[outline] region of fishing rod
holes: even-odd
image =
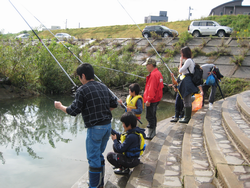
[[[42,26],[46,28],[45,29],[49,31],[63,46],[73,55],[75,56],[80,63],[84,63],[69,49],[69,48],[56,37],[56,35],[53,35],[55,34],[51,32],[40,20],[33,15],[30,11],[26,9]],[[131,75],[136,76],[142,78],[146,79],[144,78],[146,77],[144,77],[130,73],[114,69],[101,66],[97,66],[105,69],[106,69],[115,71],[120,72]],[[96,66],[98,65],[93,65]]]
[[[166,66],[170,73],[172,73],[172,72],[165,62],[164,61],[160,55],[149,40],[147,39],[149,38],[145,37],[148,42],[155,51],[165,66]],[[123,6],[120,2],[121,1],[117,0],[121,6],[129,16],[141,32],[143,34],[142,30],[140,28],[133,19]],[[181,98],[182,100],[183,98],[178,88],[177,89],[177,90]],[[177,80],[175,76],[174,75],[173,73],[173,77],[176,81]]]
[[[75,59],[76,57],[78,61],[82,63],[82,62],[69,48],[62,42],[60,42],[62,41],[58,39],[56,35],[53,34],[55,33],[52,33],[50,29],[49,29],[37,18],[28,10],[25,8],[40,24],[44,27],[46,28],[46,30],[50,32],[63,46],[74,56],[75,56]]]
[[[10,0],[9,1],[16,10],[28,25],[39,40],[50,53],[54,59],[55,59],[59,66],[63,69],[65,73],[69,78],[71,80],[75,87],[76,88],[78,87],[69,76],[57,60],[49,50],[45,44],[44,44],[40,38],[36,33],[30,26],[20,13],[16,8],[11,2]],[[61,42],[61,45],[62,43],[64,47],[65,47],[77,58],[79,62],[83,64],[83,63],[72,51]],[[37,20],[38,21],[53,35],[60,41],[47,27],[43,24],[34,16]],[[109,92],[118,100],[119,99],[108,87]],[[103,83],[95,74],[94,75],[99,82]],[[122,103],[122,104],[125,108],[126,110],[127,108],[123,102]],[[137,118],[137,119],[142,125],[142,122]]]
[[[166,66],[170,73],[172,73],[172,72],[168,66],[164,61],[160,55],[150,41],[149,41],[147,37],[145,37],[151,46],[155,51],[165,66]],[[141,29],[140,28],[133,19],[123,6],[120,2],[121,1],[117,0],[121,6],[129,16],[138,28],[141,32],[142,33],[143,33]],[[174,75],[174,79],[177,80],[175,77]]]
[[[67,76],[76,88],[77,86],[67,73],[58,61],[47,47],[41,39],[37,34],[32,28],[22,15],[12,3],[10,0],[9,1],[11,4],[22,18],[30,28],[34,34],[35,34],[38,39],[50,54],[54,59],[57,63]]]
[[[28,10],[25,8],[41,25],[47,29],[45,30],[48,30],[61,44],[74,56],[75,56],[80,63],[84,63],[69,49],[69,48],[56,37],[53,32],[52,33],[50,29],[49,29],[36,17]],[[105,69],[112,70],[118,72],[124,73],[130,75],[138,77],[145,79],[147,78],[142,76],[141,76],[130,73],[127,72],[114,69],[105,67],[103,66],[97,66]],[[163,83],[164,85],[168,85],[169,84]],[[93,65],[96,66],[98,65]]]

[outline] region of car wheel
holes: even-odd
[[[223,30],[219,30],[221,31],[218,31],[218,37],[224,37],[225,36],[225,32]]]
[[[168,33],[164,33],[163,36],[164,38],[168,38],[169,36],[169,34]]]
[[[193,34],[194,37],[199,37],[200,36],[200,32],[198,31],[194,31]]]
[[[144,35],[145,38],[148,38],[149,36],[146,32]]]

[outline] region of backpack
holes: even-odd
[[[216,76],[218,80],[221,80],[221,78],[225,77],[220,73],[219,68],[215,67],[214,66],[212,70],[211,70],[215,76]]]
[[[195,63],[194,72],[192,75],[192,82],[193,82],[195,86],[198,86],[203,84],[203,71],[200,66],[200,65]],[[191,75],[191,73],[188,67],[189,74],[190,73]]]

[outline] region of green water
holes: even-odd
[[[26,187],[39,188],[55,188],[53,187],[67,188],[71,187],[88,169],[88,165],[86,159],[85,145],[86,131],[81,115],[74,117],[68,115],[54,108],[54,102],[47,97],[43,96],[26,99],[20,99],[0,101],[0,188],[22,188]],[[162,102],[158,105],[157,115],[158,121],[168,118],[174,114],[174,104]],[[119,107],[112,111],[113,116],[112,123],[112,128],[118,131],[122,131],[122,126],[119,119],[125,110]],[[67,106],[71,104],[74,98],[67,96],[49,96],[54,100],[58,100]],[[143,124],[138,123],[138,126],[145,128],[147,124],[145,117],[145,108],[142,114],[142,120]],[[112,150],[112,140],[110,139],[106,148],[105,155]]]

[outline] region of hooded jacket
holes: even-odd
[[[121,134],[123,133],[119,133],[115,131],[113,132],[117,135],[117,139],[115,140],[114,141],[114,148],[117,153],[122,153],[135,150],[135,148],[137,152],[138,151],[140,150],[140,137],[136,134],[134,134],[134,132],[141,133],[145,139],[146,136],[144,132],[146,130],[139,127],[134,127],[136,128],[131,129],[126,132],[127,134],[126,138],[123,142],[123,143],[120,142]],[[139,157],[139,154],[138,156],[135,157]]]
[[[164,88],[163,82],[163,78],[161,73],[156,67],[146,78],[146,84],[144,93],[143,97],[145,104],[147,101],[151,103],[155,103],[160,101],[163,95],[163,86]]]

